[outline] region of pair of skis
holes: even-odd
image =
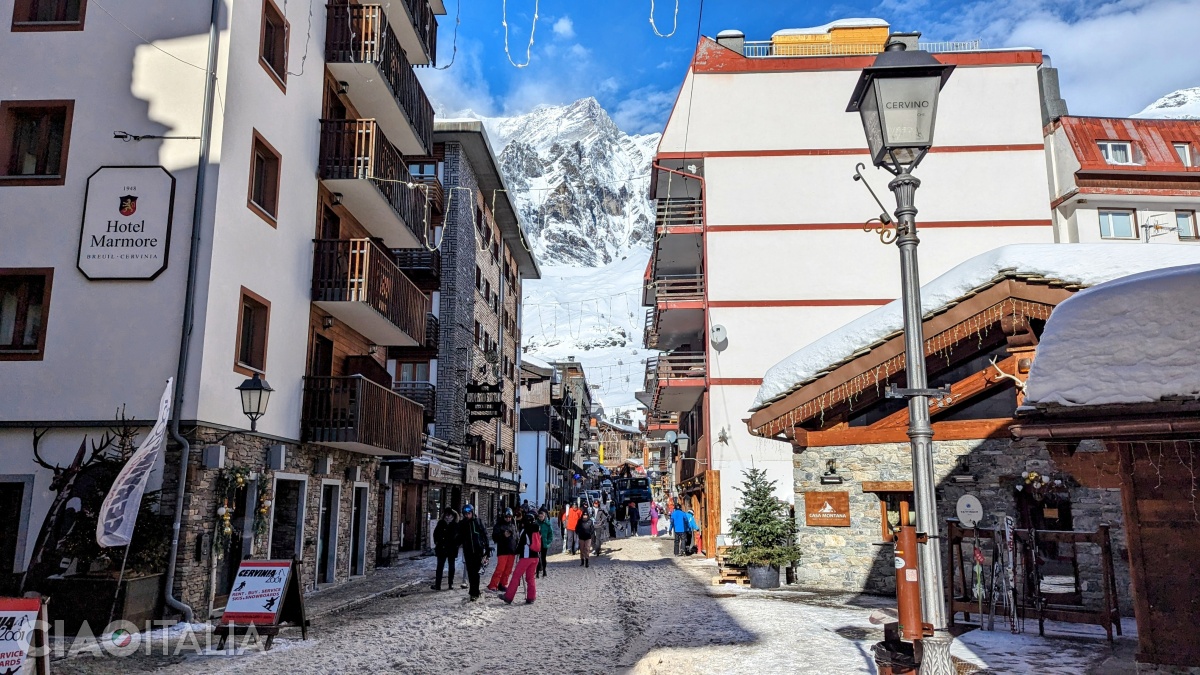
[[[1015,596],[1015,570],[1014,566],[1015,544],[1013,533],[1015,521],[1011,516],[1005,516],[1003,531],[997,530],[993,532],[993,544],[994,550],[990,589],[988,595],[990,607],[988,615],[987,630],[995,630],[995,615],[998,604],[1002,601],[1008,617],[1010,632],[1015,633],[1019,632]]]

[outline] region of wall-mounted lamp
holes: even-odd
[[[952,482],[959,483],[976,483],[976,478],[970,471],[969,460],[967,455],[957,456],[955,468],[949,478]]]
[[[246,380],[236,388],[240,392],[243,412],[251,421],[251,431],[256,431],[256,421],[265,414],[269,400],[270,394],[273,390],[266,381],[260,378],[259,374],[255,373],[252,378]]]
[[[820,484],[841,484],[844,482],[844,478],[837,474],[836,459],[830,459],[826,461],[826,471],[820,478]]]
[[[338,206],[342,204],[343,194],[335,191],[332,195],[332,199],[331,204],[333,206]]]
[[[368,348],[368,355],[376,355],[378,352],[378,345],[374,344],[370,344]]]
[[[329,329],[333,327],[334,321],[333,317],[327,315],[322,318],[322,325],[323,329]]]
[[[338,81],[339,86],[337,92],[339,94],[347,94],[349,85],[347,81]]]

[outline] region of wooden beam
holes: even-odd
[[[805,447],[821,447],[886,443],[905,443],[909,441],[906,427],[892,427],[876,429],[868,427],[852,427],[844,430],[830,431],[808,431],[805,435]],[[934,441],[957,440],[970,440],[992,438],[1010,438],[1008,427],[1016,421],[1011,418],[958,421],[945,421],[933,423]]]
[[[861,486],[862,492],[913,492],[913,485],[911,481],[862,481]]]
[[[990,364],[986,369],[973,373],[950,386],[951,395],[942,401],[950,404],[944,405],[934,398],[929,399],[929,415],[933,415],[947,412],[980,394],[984,393],[993,388],[1011,381],[998,376]],[[868,426],[871,429],[877,429],[906,426],[908,422],[908,409],[904,408]],[[1013,355],[998,363],[998,368],[1007,373],[1016,372],[1018,357]]]

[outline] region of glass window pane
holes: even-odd
[[[1112,151],[1113,161],[1116,163],[1129,163],[1129,146],[1125,144],[1113,144]]]
[[[1111,214],[1111,220],[1113,232],[1113,236],[1121,238],[1133,238],[1133,229],[1132,214],[1127,212],[1115,212]]]
[[[1194,212],[1184,211],[1176,211],[1176,225],[1179,238],[1184,239],[1193,239],[1197,237]]]
[[[15,343],[14,334],[16,327],[16,316],[18,304],[18,285],[10,280],[0,283],[0,346],[11,346]]]
[[[1181,162],[1185,166],[1191,166],[1190,155],[1190,149],[1188,145],[1184,143],[1174,143],[1174,148]]]

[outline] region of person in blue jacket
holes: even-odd
[[[677,507],[672,511],[671,515],[672,529],[674,533],[674,555],[679,556],[685,555],[688,542],[688,524],[687,515],[682,509]]]
[[[685,554],[690,555],[694,544],[696,534],[699,533],[700,529],[694,516],[694,512],[689,509],[686,513],[687,530]]]

